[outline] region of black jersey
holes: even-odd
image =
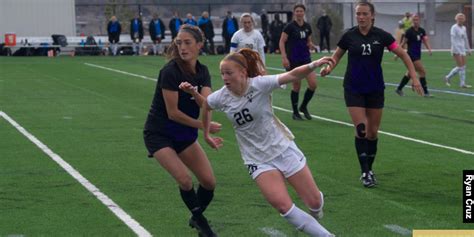
[[[411,58],[420,58],[421,56],[421,46],[423,38],[427,35],[424,29],[420,27],[416,30],[413,26],[406,31],[404,36],[406,39],[407,45],[408,45],[407,49],[407,53],[409,54]]]
[[[173,60],[170,60],[160,71],[155,91],[155,93],[145,126],[145,130],[157,132],[176,141],[186,141],[195,140],[197,137],[197,131],[198,129],[178,123],[169,119],[166,108],[163,96],[162,89],[164,89],[178,92],[178,110],[195,119],[199,118],[199,113],[200,109],[195,100],[190,94],[179,89],[180,82],[188,82],[197,88],[199,93],[203,87],[211,87],[211,82],[209,72],[207,67],[197,62],[196,67],[197,75],[190,75],[182,72],[177,63]]]
[[[395,40],[390,34],[379,28],[375,27],[371,28],[367,35],[361,34],[357,26],[348,30],[342,37],[338,44],[338,47],[348,51],[348,61],[346,71],[344,78],[344,88],[354,93],[367,93],[379,91],[383,91],[385,87],[384,84],[381,62],[383,57],[384,48],[386,47],[391,50],[397,47]]]
[[[307,44],[308,40],[312,33],[311,26],[305,22],[301,27],[296,21],[292,21],[285,26],[283,30],[288,36],[288,39],[285,46],[288,59],[291,63],[305,62],[310,60],[310,54],[309,49]]]

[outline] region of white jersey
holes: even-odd
[[[458,24],[454,24],[451,28],[451,53],[453,54],[457,54],[466,55],[466,52],[470,51],[468,40],[466,28],[465,26],[459,26]]]
[[[259,31],[255,30],[255,29],[250,32],[245,32],[244,29],[240,29],[235,33],[231,39],[231,47],[230,51],[235,52],[240,49],[244,48],[248,48],[259,53],[262,60],[265,65],[265,57],[264,52],[265,42],[263,37]]]
[[[249,86],[244,96],[236,96],[224,86],[207,97],[207,102],[212,109],[224,112],[232,123],[235,131],[241,154],[245,164],[257,165],[271,160],[284,152],[292,142],[294,137],[290,130],[274,116],[271,101],[271,94],[274,89],[281,88],[278,82],[278,75],[269,75],[265,76],[259,76],[249,79]]]

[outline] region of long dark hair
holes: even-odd
[[[264,64],[258,53],[250,49],[246,48],[243,48],[238,51],[234,53],[229,54],[221,61],[233,61],[246,70],[248,78],[249,77],[254,77],[265,74],[264,73]]]
[[[171,43],[166,52],[166,55],[167,59],[176,61],[178,65],[182,71],[183,72],[188,74],[193,72],[195,71],[191,68],[191,66],[181,59],[176,41],[176,37]],[[178,33],[182,32],[186,32],[192,35],[193,37],[196,41],[196,43],[202,42],[206,41],[203,33],[199,27],[187,24],[183,24],[180,28]]]

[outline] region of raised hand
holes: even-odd
[[[188,82],[182,82],[179,86],[179,88],[187,93],[192,94],[196,92],[197,90],[197,88],[193,86]]]

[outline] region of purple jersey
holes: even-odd
[[[287,24],[283,30],[288,36],[288,39],[286,43],[286,52],[288,56],[288,60],[292,63],[306,62],[311,59],[310,52],[307,44],[308,42],[308,38],[311,37],[312,32],[311,27],[308,23],[304,22],[305,23],[301,26],[295,21],[290,22],[292,23]]]

